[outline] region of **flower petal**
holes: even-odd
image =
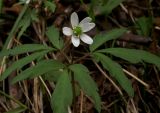
[[[78,37],[74,36],[71,37],[72,44],[76,47],[78,47],[80,44],[80,39]]]
[[[81,24],[90,23],[92,19],[93,18],[87,17],[83,19],[79,24],[80,25]]]
[[[93,43],[93,39],[89,36],[85,34],[82,34],[80,37],[80,38],[84,43],[88,44],[92,44]]]
[[[76,12],[73,12],[71,15],[70,21],[71,21],[72,28],[75,28],[73,27],[78,26],[79,22],[79,20],[78,16]]]
[[[30,2],[30,0],[26,0],[26,4],[29,4]]]
[[[73,33],[72,29],[68,27],[63,27],[62,32],[63,30],[63,34],[67,36],[71,36]]]
[[[82,29],[83,32],[87,32],[94,28],[95,27],[95,23],[83,23],[79,25]]]

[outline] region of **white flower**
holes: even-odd
[[[70,21],[71,21],[72,28],[67,27],[63,27],[63,34],[67,36],[71,36],[71,40],[74,46],[77,47],[80,45],[80,41],[81,39],[84,43],[88,44],[92,44],[93,43],[93,39],[89,36],[86,34],[84,33],[90,31],[91,29],[95,27],[95,23],[91,22],[93,20],[89,17],[84,18],[79,24],[79,19],[77,13],[75,12],[74,11],[71,15]]]
[[[26,4],[29,4],[30,2],[30,0],[26,0]]]

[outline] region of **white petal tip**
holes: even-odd
[[[85,34],[82,34],[80,37],[81,40],[85,43],[91,45],[93,43],[93,39],[89,36]]]
[[[88,43],[89,45],[93,44],[93,40]]]
[[[63,34],[67,36],[71,36],[73,31],[72,30],[71,28],[67,27],[63,27],[62,30]]]
[[[78,37],[72,36],[71,40],[73,45],[75,46],[73,47],[78,47],[80,44],[80,39]]]
[[[74,45],[73,43],[74,47],[78,47],[80,45]]]
[[[84,23],[79,26],[82,28],[83,32],[88,32],[89,31],[95,27],[95,23]]]
[[[26,0],[26,4],[29,4],[30,2],[30,0]]]
[[[76,12],[73,12],[71,15],[71,21],[70,19],[72,27],[73,28],[79,24],[79,20],[78,16]]]

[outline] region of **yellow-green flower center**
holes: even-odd
[[[73,29],[73,34],[77,36],[80,36],[82,34],[82,30],[81,27],[77,26]]]

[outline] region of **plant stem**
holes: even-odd
[[[76,108],[75,110],[76,106],[76,100],[75,87],[75,79],[73,73],[74,72],[71,72],[71,76],[72,86],[73,98],[73,113],[76,113]]]

